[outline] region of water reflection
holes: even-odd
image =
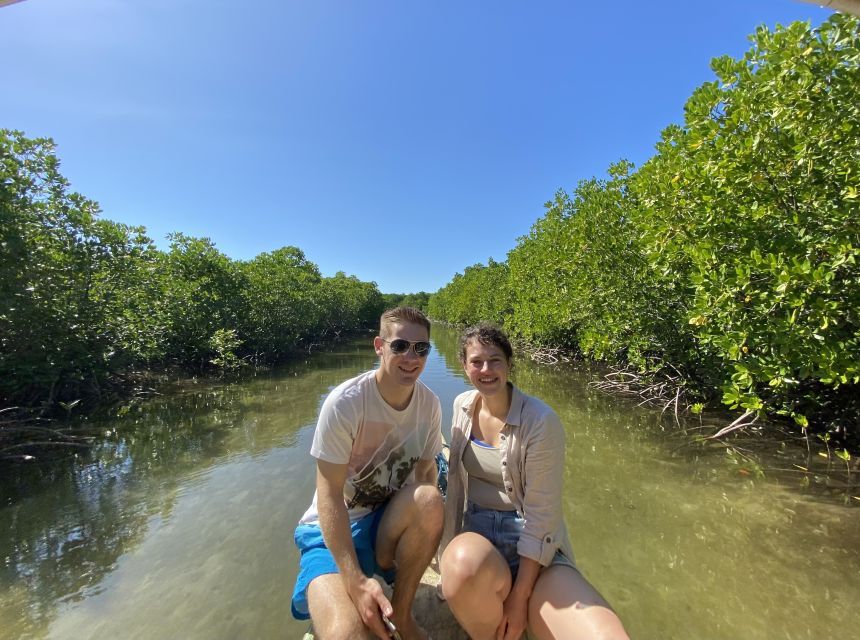
[[[300,431],[313,425],[321,398],[340,381],[374,365],[374,354],[367,344],[350,343],[286,368],[234,384],[188,382],[178,393],[133,406],[121,418],[89,421],[81,427],[100,436],[97,445],[79,458],[59,461],[48,468],[23,469],[18,475],[7,471],[0,484],[3,490],[0,514],[0,548],[4,562],[0,574],[0,637],[44,636],[57,611],[110,590],[105,586],[124,554],[137,554],[146,540],[170,524],[181,496],[194,496],[196,491],[211,492],[211,470],[233,464],[233,459],[268,457],[273,450],[294,448],[300,440]],[[306,488],[307,476],[261,489],[265,493],[283,496],[290,486]],[[184,546],[199,548],[200,532],[190,532]],[[202,520],[217,516],[220,506],[216,501]],[[291,542],[289,536],[277,535],[276,540]],[[238,496],[249,492],[240,486]],[[224,496],[228,503],[236,497]]]
[[[297,564],[290,533],[313,492],[314,466],[307,453],[319,404],[332,386],[376,364],[368,337],[268,374],[233,383],[191,382],[172,395],[143,402],[118,419],[91,421],[85,426],[101,437],[89,455],[24,476],[3,478],[0,522],[0,638],[162,638],[300,637],[305,627],[290,619],[288,599]],[[513,376],[518,385],[557,408],[568,434],[565,512],[581,568],[615,605],[637,638],[825,638],[845,634],[860,593],[860,510],[842,508],[823,492],[800,487],[798,473],[767,473],[762,479],[745,459],[732,459],[720,445],[689,445],[690,439],[666,427],[658,412],[591,390],[587,384],[598,373],[587,368],[545,367],[517,359]],[[449,430],[452,399],[468,387],[457,358],[455,332],[433,327],[434,348],[422,379],[441,396],[444,429]],[[773,451],[773,465],[787,468],[804,461],[805,447],[782,448],[750,434],[740,446]],[[698,419],[686,427],[694,434]]]

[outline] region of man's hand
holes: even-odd
[[[388,640],[390,636],[382,621],[380,611],[390,617],[393,607],[385,596],[379,582],[362,574],[351,535],[348,513],[343,498],[343,489],[347,474],[347,465],[339,465],[318,460],[317,467],[317,504],[320,525],[325,541],[335,560],[346,591],[365,625],[381,640]]]
[[[363,622],[380,640],[390,640],[390,633],[382,621],[381,614],[391,618],[394,610],[386,597],[379,583],[374,579],[365,577],[347,586],[347,591]]]

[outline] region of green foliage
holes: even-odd
[[[689,335],[677,331],[673,316],[680,304],[670,287],[664,286],[655,275],[639,242],[639,230],[634,222],[638,203],[628,187],[633,166],[625,161],[610,167],[609,180],[586,180],[579,184],[572,199],[564,192],[557,193],[555,199],[547,204],[547,213],[509,255],[514,311],[510,320],[511,330],[532,342],[576,348],[592,358],[615,361],[623,358],[645,369],[650,368],[652,359],[664,357],[666,353],[685,352],[689,347]]]
[[[162,302],[160,309],[165,322],[165,355],[176,362],[199,365],[209,361],[211,350],[210,341],[217,331],[224,329],[237,329],[245,320],[247,307],[242,294],[248,287],[247,279],[240,266],[218,250],[209,238],[195,238],[179,233],[169,235],[170,250],[163,255],[161,276]]]
[[[242,345],[242,341],[238,337],[237,333],[235,329],[218,329],[212,336],[209,341],[209,346],[211,350],[215,352],[215,356],[209,361],[223,372],[238,369],[241,365],[242,361],[236,354],[236,350]]]
[[[252,260],[242,265],[247,282],[243,295],[243,302],[249,312],[246,330],[249,345],[254,351],[267,354],[271,357],[279,357],[293,349],[313,334],[314,329],[322,322],[323,309],[315,295],[320,288],[322,278],[316,265],[309,261],[301,250],[295,247],[285,247],[269,253],[262,253]]]
[[[431,294],[423,291],[415,293],[403,294],[398,293],[386,294],[382,294],[383,300],[383,305],[384,309],[388,309],[399,306],[410,306],[421,310],[427,314],[428,304]]]
[[[814,31],[799,22],[772,32],[762,28],[753,36],[753,48],[740,60],[717,58],[712,65],[719,81],[701,86],[687,102],[685,128],[673,127],[666,130],[658,154],[638,173],[637,189],[646,208],[642,216],[643,238],[656,268],[681,279],[689,292],[688,322],[703,346],[723,362],[723,401],[732,407],[759,410],[765,406],[790,414],[816,410],[836,388],[860,381],[860,273],[858,267],[860,204],[860,40],[856,20],[837,15]]]
[[[386,307],[384,297],[378,290],[375,284],[361,281],[354,276],[348,276],[343,272],[337,272],[333,278],[323,278],[320,286],[321,292],[316,298],[323,306],[323,326],[325,335],[336,335],[342,332],[355,331],[373,326]]]
[[[565,278],[566,263],[574,254],[576,250],[565,236],[564,228],[570,218],[571,203],[567,194],[559,190],[553,200],[545,204],[546,214],[533,225],[529,235],[519,239],[517,247],[508,255],[509,273],[509,293],[512,309],[509,325],[512,332],[536,344],[549,344],[570,347],[575,346],[575,328],[571,314],[571,303],[575,302],[567,289]]]
[[[322,278],[317,267],[296,247],[286,247],[245,262],[231,261],[209,239],[171,234],[169,252],[158,251],[142,229],[99,219],[99,205],[69,190],[68,182],[62,177],[51,139],[27,139],[22,133],[0,129],[0,403],[31,406],[59,404],[99,395],[103,386],[129,367],[167,362],[197,368],[212,364],[222,369],[235,368],[243,354],[252,353],[259,359],[275,361],[307,342],[374,325],[384,305],[375,283],[365,283],[339,272],[334,278]]]
[[[498,296],[508,329],[532,342],[577,349],[594,358],[631,362],[646,371],[672,366],[707,399],[718,397],[731,408],[787,414],[805,428],[812,419],[819,427],[844,432],[860,428],[860,270],[860,33],[857,19],[836,13],[817,30],[799,22],[772,32],[762,26],[752,38],[752,48],[742,59],[718,58],[711,63],[718,79],[699,86],[686,104],[684,126],[670,125],[663,133],[655,155],[638,170],[623,162],[610,168],[608,179],[581,181],[572,197],[561,191],[546,205],[547,212],[509,254],[507,288],[491,287],[468,269],[431,297],[429,307],[434,317],[454,322],[475,321],[477,300]]]
[[[28,140],[19,132],[1,130],[0,135],[0,293],[0,396],[11,397],[24,404],[79,394],[81,387],[98,394],[100,379],[123,359],[145,359],[157,353],[151,310],[155,302],[147,295],[149,274],[156,268],[156,251],[142,229],[95,219],[100,211],[96,203],[68,190],[68,183],[61,175],[51,139]]]
[[[427,307],[428,314],[433,318],[461,325],[472,324],[481,320],[492,321],[501,324],[510,313],[509,295],[508,291],[509,269],[507,264],[497,262],[490,258],[486,266],[479,264],[466,268],[463,274],[456,274],[450,283],[430,297]]]

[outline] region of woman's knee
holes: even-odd
[[[442,555],[441,562],[441,573],[443,594],[448,598],[456,597],[459,592],[466,588],[480,588],[485,590],[489,589],[496,591],[503,585],[494,583],[504,582],[504,575],[499,575],[501,567],[497,567],[498,562],[493,562],[491,555],[494,550],[486,539],[476,533],[465,533],[458,536],[447,546]]]

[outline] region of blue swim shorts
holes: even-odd
[[[310,619],[307,597],[307,589],[312,580],[321,575],[339,572],[333,556],[326,546],[319,526],[314,524],[306,525],[299,524],[295,531],[294,540],[301,553],[300,566],[292,597],[291,608],[293,617],[300,620]],[[383,505],[364,517],[351,523],[351,533],[360,567],[366,576],[380,575],[388,584],[394,583],[395,569],[382,569],[376,562],[375,553],[375,543],[378,527],[387,505]]]

